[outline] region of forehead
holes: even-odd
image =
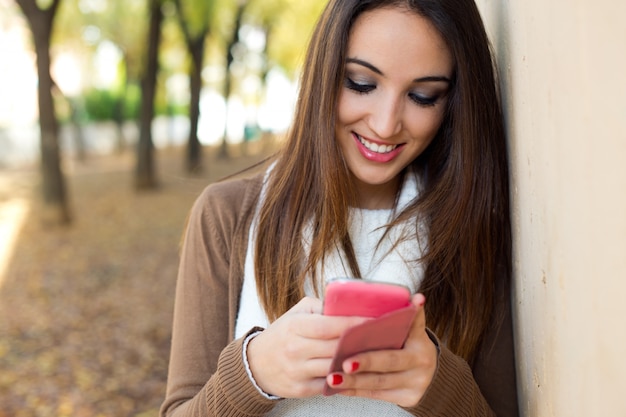
[[[428,20],[420,15],[403,7],[394,6],[375,9],[363,13],[357,17],[351,29],[348,41],[347,50],[348,57],[362,59],[371,63],[383,71],[402,66],[405,70],[415,72],[433,73],[450,76],[452,72],[452,59],[449,49],[440,34]]]

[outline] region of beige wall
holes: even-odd
[[[626,416],[626,1],[616,0],[477,0],[490,34],[500,69],[507,117],[512,173],[516,328],[521,408],[524,416]]]

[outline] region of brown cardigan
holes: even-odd
[[[242,339],[233,340],[235,323],[244,273],[244,262],[248,244],[248,234],[262,182],[262,175],[225,181],[210,185],[198,198],[191,211],[183,246],[176,290],[172,343],[166,397],[161,409],[161,416],[261,416],[271,410],[276,403],[261,396],[249,380],[242,360]],[[483,416],[518,417],[514,356],[509,297],[507,293],[502,319],[488,331],[472,370],[461,358],[456,356],[441,344],[437,370],[431,385],[418,405],[406,410],[417,416]]]

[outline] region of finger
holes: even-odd
[[[425,304],[426,300],[424,295],[417,293],[412,298],[412,303],[417,307],[417,311],[407,338],[405,343],[405,347],[414,347],[418,344],[426,342],[429,338],[426,332],[426,323]]]
[[[293,385],[289,387],[289,394],[284,396],[286,398],[306,398],[322,394],[324,387],[326,383],[324,377],[319,378],[311,379],[302,384],[298,386],[293,386]]]
[[[381,390],[404,389],[409,389],[413,390],[430,385],[430,377],[427,373],[419,372],[415,370],[405,370],[407,371],[389,372],[384,373],[370,372],[353,374],[339,373],[333,373],[327,380],[332,382],[336,382],[336,375],[341,375],[341,389],[366,390]]]
[[[345,373],[350,374],[368,372],[397,372],[406,370],[414,365],[410,355],[405,351],[401,349],[392,349],[390,350],[384,350],[365,352],[346,359],[342,364],[342,368]]]
[[[357,374],[333,373],[327,376],[327,383],[335,388],[340,388],[344,390],[359,390],[363,391],[386,390],[400,388],[402,385],[401,373],[367,373]]]
[[[394,373],[412,370],[428,370],[428,372],[436,367],[437,359],[436,348],[427,336],[424,343],[415,343],[415,346],[410,349],[400,349],[365,352],[346,359],[342,364],[342,371],[347,374],[376,373]]]
[[[314,358],[316,359],[311,359],[306,362],[303,367],[303,371],[308,375],[315,378],[324,379],[326,378],[331,365],[332,359],[330,358]]]
[[[413,295],[411,302],[417,307],[417,313],[414,319],[413,324],[413,328],[426,328],[426,322],[425,311],[424,307],[426,302],[426,299],[424,295],[420,293]]]
[[[326,381],[331,387],[341,389],[341,395],[356,396],[389,401],[404,406],[411,406],[417,403],[426,390],[429,385],[429,379],[417,377],[413,374],[408,372],[386,373],[385,374],[371,373],[355,375],[349,375],[338,373],[334,373],[327,376]]]
[[[304,297],[294,306],[285,314],[301,313],[310,314],[321,314],[322,310],[323,302],[319,299],[311,297]]]
[[[283,355],[289,360],[301,360],[324,359],[328,361],[324,374],[326,374],[330,366],[330,360],[334,355],[338,347],[339,339],[310,339],[302,337],[294,337],[293,340],[290,340],[283,344],[281,348],[283,351]]]
[[[348,329],[371,319],[364,317],[330,316],[326,316],[314,314],[299,317],[291,323],[292,329],[295,333],[309,339],[337,339]]]
[[[402,349],[381,350],[368,352],[364,352],[346,359],[342,364],[342,370],[347,374],[372,373],[394,373],[412,370],[422,370],[432,378],[432,374],[437,364],[437,349],[424,330],[422,328],[420,337],[416,337],[410,342],[410,346],[406,346]],[[408,339],[406,344],[409,345]]]

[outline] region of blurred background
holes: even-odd
[[[302,4],[288,0],[184,0],[170,1],[132,0],[126,2],[101,0],[66,0],[30,1],[0,0],[0,91],[2,95],[0,106],[0,166],[9,167],[36,159],[39,150],[38,111],[53,112],[60,123],[59,142],[64,154],[80,157],[85,153],[106,153],[135,144],[140,136],[141,102],[153,101],[153,143],[157,147],[185,144],[194,134],[202,146],[235,143],[256,138],[262,132],[280,133],[289,125],[299,65],[305,43],[323,2],[311,1]],[[52,103],[45,102],[38,110],[38,88],[44,84],[52,90]],[[38,70],[50,72],[51,80],[40,80]],[[44,69],[36,66],[38,55]]]
[[[188,210],[199,193],[208,183],[242,169],[272,154],[291,121],[300,68],[309,34],[325,0],[0,0],[0,416],[155,417],[164,395],[179,244]]]

